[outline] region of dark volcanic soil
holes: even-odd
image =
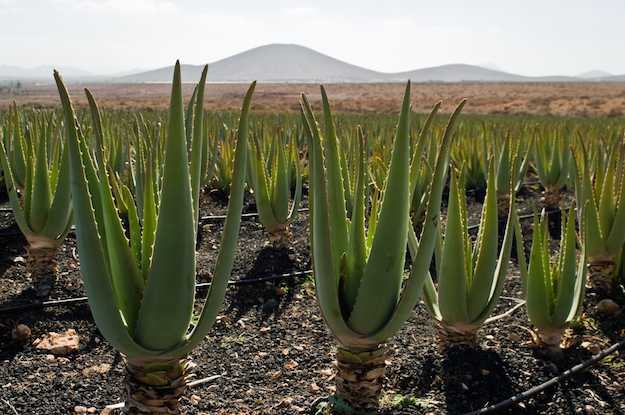
[[[314,287],[309,277],[299,277],[273,282],[231,285],[224,309],[209,336],[193,353],[198,378],[221,375],[218,379],[189,390],[183,404],[183,412],[191,414],[306,414],[314,401],[333,392],[333,342],[324,325],[314,297]],[[560,362],[552,362],[528,346],[527,320],[523,308],[483,329],[480,334],[480,349],[443,351],[437,346],[435,325],[423,306],[418,306],[409,322],[389,345],[390,363],[383,401],[383,414],[460,414],[503,400],[543,382],[591,356],[589,349],[604,348],[622,338],[625,325],[622,316],[605,323],[592,310],[597,298],[589,293],[586,303],[587,313],[571,335],[571,345]],[[73,414],[75,406],[94,407],[99,412],[106,406],[123,400],[124,361],[104,340],[93,323],[88,306],[81,305],[0,314],[0,414]],[[622,354],[604,360],[601,364],[554,387],[506,412],[516,414],[625,414],[625,361]],[[242,223],[233,279],[242,279],[310,269],[306,214],[301,214],[292,227],[292,238],[287,248],[276,248],[267,243],[261,225],[252,219]],[[0,307],[35,300],[20,257],[25,255],[24,242],[8,214],[0,214]],[[59,279],[50,298],[65,298],[83,295],[74,250],[75,242],[71,236],[58,256],[60,268]],[[59,332],[72,328],[81,336],[81,350],[64,357],[55,357],[38,351],[31,342],[50,331]],[[202,227],[198,257],[198,281],[209,281],[222,224],[215,221]],[[506,311],[521,297],[521,285],[514,263],[496,314]],[[28,325],[33,333],[30,343],[21,346],[11,339],[11,331],[19,322]],[[203,214],[223,214],[224,205],[209,195],[203,203]],[[245,211],[254,211],[250,204]]]

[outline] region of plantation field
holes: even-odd
[[[444,102],[443,111],[449,112],[460,98],[468,98],[470,103],[464,113],[499,114],[518,114],[619,117],[625,115],[625,83],[472,83],[446,84],[430,83],[413,85],[413,110],[426,113],[438,99]],[[70,86],[70,91],[79,105],[87,105],[82,90],[86,85],[98,97],[100,106],[106,108],[167,108],[170,86],[165,84],[95,84]],[[398,109],[403,88],[402,84],[334,84],[327,87],[337,111],[356,112],[373,112],[392,113]],[[307,93],[315,103],[317,86],[313,84],[258,84],[253,104],[254,111],[299,111],[299,93]],[[0,108],[5,108],[15,101],[18,105],[50,107],[59,105],[56,89],[53,85],[39,85],[25,84],[19,91],[0,88]],[[237,110],[247,86],[240,84],[210,84],[205,93],[205,108],[212,110]],[[194,86],[186,83],[183,87],[186,98],[191,95]]]
[[[29,86],[0,96],[0,413],[64,415],[90,413],[116,415],[122,413],[320,415],[375,412],[386,415],[437,414],[624,414],[625,406],[625,84],[469,84],[365,85],[284,85],[181,85],[178,63],[172,85],[92,85],[86,95],[77,84],[67,89],[57,74],[57,87]],[[50,334],[74,330],[81,339],[74,349],[45,348]]]

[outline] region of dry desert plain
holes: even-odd
[[[610,83],[588,82],[582,83],[431,83],[413,85],[413,109],[418,112],[426,112],[437,100],[443,100],[443,110],[450,111],[460,98],[465,97],[470,101],[464,112],[487,114],[523,114],[585,116],[591,117],[600,116],[620,117],[625,115],[625,83]],[[86,87],[90,89],[104,108],[167,108],[171,85],[165,84],[73,84],[70,91],[77,105],[86,105],[86,100],[81,90]],[[330,84],[327,88],[335,110],[347,112],[370,112],[393,113],[398,109],[404,86],[400,84]],[[261,84],[257,87],[254,99],[254,111],[298,111],[298,96],[304,91],[314,102],[319,99],[318,86],[314,84]],[[53,84],[26,84],[18,89],[0,88],[0,108],[5,108],[14,102],[21,106],[32,106],[49,107],[58,105],[58,96]],[[210,84],[206,93],[206,108],[213,110],[237,110],[246,88],[245,84]],[[188,98],[191,94],[193,85],[185,84],[185,93]]]

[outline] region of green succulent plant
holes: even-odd
[[[578,316],[582,309],[586,274],[584,248],[578,258],[577,254],[574,210],[570,209],[568,214],[563,214],[564,218],[562,222],[562,237],[559,250],[553,260],[551,254],[547,219],[544,211],[540,218],[535,217],[532,234],[532,246],[530,255],[529,268],[526,264],[520,225],[516,223],[517,233],[517,248],[521,275],[526,287],[526,304],[528,317],[535,329],[538,344],[556,352],[560,350],[561,337],[564,329]]]
[[[591,162],[582,142],[582,156],[577,160],[576,169],[576,195],[578,210],[578,219],[584,232],[584,240],[587,257],[588,275],[591,285],[605,294],[610,294],[614,292],[617,269],[622,248],[625,243],[625,143],[613,148],[607,161],[602,169],[591,170]]]
[[[306,97],[302,96],[303,115],[310,140],[310,155],[311,245],[318,302],[327,325],[337,341],[337,397],[348,404],[356,413],[376,411],[385,370],[385,342],[396,333],[411,314],[420,297],[421,290],[434,249],[436,228],[449,156],[453,127],[464,102],[460,105],[451,118],[438,154],[419,247],[413,258],[410,275],[404,282],[404,267],[409,224],[409,211],[412,192],[411,183],[409,126],[410,118],[410,83],[407,84],[392,151],[391,161],[382,192],[379,208],[374,207],[366,220],[366,142],[360,133],[357,148],[356,180],[351,220],[347,217],[346,196],[335,128],[325,89],[321,88],[326,135],[321,135],[313,112]]]
[[[233,262],[242,209],[247,151],[248,114],[255,83],[251,85],[245,97],[238,130],[230,201],[211,288],[199,315],[194,315],[196,270],[197,203],[199,166],[195,161],[197,152],[201,152],[200,141],[194,139],[189,160],[186,138],[180,74],[180,65],[177,61],[174,71],[162,176],[160,203],[149,197],[143,199],[143,219],[139,220],[134,204],[129,203],[129,213],[135,225],[130,227],[128,240],[114,204],[107,168],[102,157],[92,157],[80,129],[75,122],[75,114],[66,88],[59,74],[54,73],[64,111],[72,190],[81,271],[94,320],[107,341],[126,357],[127,385],[126,409],[130,413],[178,413],[178,402],[185,390],[191,365],[188,355],[205,337],[222,305]],[[193,122],[198,126],[202,125],[203,110],[196,110]],[[198,86],[198,106],[202,101],[205,76]],[[146,174],[146,187],[151,187],[156,179],[153,172]],[[91,101],[92,114],[98,114],[97,104]],[[94,116],[95,131],[99,130],[98,117]],[[127,194],[127,202],[133,202],[133,194]]]
[[[513,219],[516,215],[514,198],[510,198],[508,219],[501,249],[498,248],[498,219],[494,160],[490,159],[488,181],[485,201],[482,212],[477,240],[473,244],[468,229],[467,204],[464,189],[460,186],[463,181],[454,170],[451,175],[447,220],[444,237],[435,256],[437,268],[437,286],[430,276],[424,284],[424,300],[430,312],[439,324],[442,344],[450,346],[461,344],[475,347],[477,330],[487,321],[501,294],[508,266],[514,232]],[[414,251],[416,241],[410,245]]]
[[[269,234],[272,241],[278,244],[285,244],[289,230],[289,223],[296,217],[302,194],[302,177],[299,156],[293,138],[286,144],[281,137],[273,136],[263,147],[257,138],[251,142],[249,152],[249,182],[255,198],[260,221]],[[291,169],[294,165],[295,190],[291,197],[292,179]]]
[[[40,297],[46,297],[53,287],[57,272],[56,255],[70,229],[72,222],[72,214],[68,149],[59,138],[59,129],[53,114],[46,115],[40,114],[32,122],[26,123],[23,128],[15,126],[12,133],[5,129],[4,136],[0,143],[0,160],[5,176],[5,182],[10,203],[16,223],[28,242],[27,272],[31,276],[36,293]],[[19,122],[16,116],[15,122]]]

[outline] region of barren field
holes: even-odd
[[[413,84],[413,107],[415,111],[422,112],[430,109],[433,103],[441,99],[444,103],[443,109],[450,111],[460,98],[467,97],[470,104],[465,108],[465,112],[488,114],[520,114],[621,117],[625,115],[625,83],[469,83],[443,84]],[[69,89],[78,105],[86,105],[86,100],[81,90],[86,87],[92,90],[102,106],[108,108],[167,108],[170,84],[94,84],[90,85],[74,85]],[[391,113],[397,110],[404,88],[403,84],[333,84],[327,86],[335,110],[349,112],[376,112]],[[318,86],[314,84],[260,84],[256,90],[253,107],[257,111],[298,111],[298,97],[303,91],[314,101],[319,99]],[[51,85],[26,85],[17,90],[0,89],[0,108],[4,108],[14,102],[21,105],[49,107],[58,105],[58,97],[55,86]],[[239,84],[212,84],[206,90],[206,105],[207,109],[238,110],[247,85]],[[190,96],[193,86],[187,83],[184,87],[186,96]]]

